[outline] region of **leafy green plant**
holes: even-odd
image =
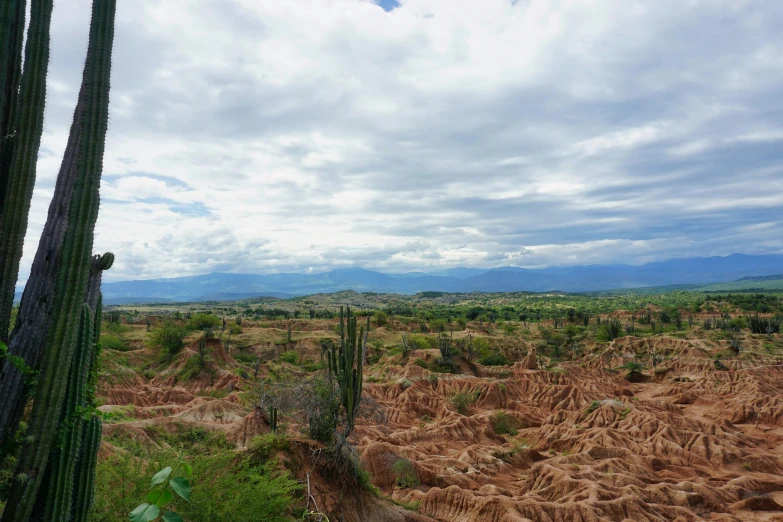
[[[147,337],[147,342],[150,346],[161,349],[169,356],[175,355],[181,351],[184,346],[184,340],[188,333],[187,328],[179,324],[172,321],[163,321],[151,330]]]
[[[174,500],[175,494],[187,502],[191,502],[191,487],[189,479],[192,475],[192,467],[181,458],[174,468],[167,466],[153,476],[151,482],[151,489],[146,497],[146,501],[135,508],[129,515],[131,522],[151,522],[159,520],[166,522],[183,522],[183,518],[178,513],[164,508],[169,506]],[[177,475],[181,468],[185,475]]]
[[[501,353],[497,352],[493,352],[483,356],[477,361],[484,366],[504,366],[509,364],[508,359]]]
[[[280,354],[279,359],[280,361],[296,365],[299,361],[299,355],[295,350],[290,350],[284,352]]]
[[[376,326],[381,327],[386,325],[388,321],[388,317],[386,313],[382,311],[377,311],[373,316],[373,321],[375,322]]]
[[[216,329],[222,325],[222,320],[214,315],[202,313],[196,313],[191,316],[188,321],[186,327],[190,330],[206,330],[208,329],[212,330]]]
[[[100,341],[102,349],[106,349],[120,351],[127,351],[131,349],[130,346],[117,335],[113,333],[106,333],[100,335]]]
[[[591,403],[587,409],[586,412],[588,414],[592,413],[601,407],[601,401],[595,400],[591,402]]]
[[[473,392],[459,392],[453,395],[450,399],[450,404],[454,407],[456,411],[462,415],[466,415],[470,407],[474,405],[480,396],[480,391],[475,391]]]
[[[289,438],[284,434],[270,433],[256,436],[248,444],[248,455],[256,461],[261,462],[265,462],[274,456],[277,452],[289,449]]]
[[[402,457],[395,462],[392,466],[392,471],[394,474],[397,487],[402,488],[414,488],[419,486],[419,480],[417,470],[412,462],[406,458]]]
[[[193,468],[192,486],[193,492],[191,503],[176,496],[168,510],[177,512],[186,522],[244,521],[289,522],[294,518],[294,493],[301,487],[285,472],[280,472],[275,461],[259,462],[251,451],[239,455],[232,449],[211,446],[208,453],[189,460]],[[179,457],[168,449],[132,450],[135,439],[130,439],[122,445],[128,451],[118,452],[98,462],[96,481],[96,499],[90,522],[115,522],[128,519],[128,514],[148,492],[149,477],[160,469],[160,462],[172,462]]]
[[[507,435],[516,436],[519,428],[523,427],[523,423],[518,420],[514,417],[509,415],[504,412],[498,412],[490,417],[490,422],[493,429],[498,435]]]

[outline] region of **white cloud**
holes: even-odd
[[[119,3],[112,82],[111,113],[95,249],[115,251],[117,262],[108,279],[185,275],[217,270],[253,272],[323,269],[350,264],[393,271],[454,266],[579,264],[591,262],[635,262],[684,255],[781,251],[777,227],[761,226],[780,216],[780,111],[783,4],[728,1],[701,2],[622,0],[595,2],[407,0],[388,13],[370,1],[136,0]],[[45,133],[22,273],[24,277],[41,229],[70,124],[86,46],[89,0],[62,0],[55,5]]]

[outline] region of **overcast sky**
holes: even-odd
[[[783,1],[598,0],[594,1],[488,0],[315,0],[118,0],[109,125],[95,250],[117,254],[107,280],[178,276],[220,271],[252,273],[322,270],[353,265],[393,272],[461,266],[540,266],[622,262],[636,264],[675,257],[783,252],[783,100]],[[89,0],[58,0],[54,8],[45,129],[21,277],[25,279],[43,224],[75,104],[87,44]]]

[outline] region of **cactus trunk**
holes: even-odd
[[[60,440],[56,441],[50,455],[51,482],[49,483],[46,507],[46,520],[67,520],[71,509],[74,472],[81,444],[85,410],[85,390],[88,379],[92,357],[94,335],[90,308],[85,304],[82,310],[78,345],[71,366],[68,387],[60,417]]]
[[[7,506],[2,517],[2,522],[24,522],[29,519],[57,432],[70,369],[77,342],[83,305],[87,296],[94,228],[99,204],[99,187],[108,114],[109,80],[116,0],[95,0],[93,4],[88,50],[83,79],[72,127],[47,220],[20,307],[19,319],[10,340],[9,353],[23,356],[28,365],[41,359],[40,370],[29,420],[28,440],[21,450],[15,475],[17,479],[11,489]],[[0,392],[12,412],[0,419],[3,436],[12,433],[18,423],[24,404],[25,386],[10,373],[0,374]]]
[[[52,7],[52,0],[33,0],[25,50],[24,71],[20,79],[18,74],[21,62],[21,36],[24,28],[25,0],[3,0],[0,9],[0,39],[3,46],[0,52],[0,65],[4,69],[0,74],[0,88],[2,92],[2,130],[0,141],[0,341],[8,342],[9,321],[22,251],[35,179],[37,158],[42,135],[46,87],[45,83],[49,58],[49,38]]]

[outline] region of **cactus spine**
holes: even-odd
[[[19,453],[15,475],[17,479],[11,489],[2,522],[26,522],[32,513],[52,448],[56,440],[72,362],[78,341],[83,304],[88,297],[88,281],[92,269],[91,254],[94,228],[99,204],[99,187],[105,138],[108,121],[108,98],[116,0],[97,0],[93,2],[87,58],[71,131],[46,222],[19,310],[19,319],[10,339],[9,352],[23,358],[29,366],[40,369],[28,426],[28,440]],[[0,370],[0,393],[6,406],[0,414],[0,438],[6,438],[16,430],[23,410],[26,387],[16,371],[5,371],[11,365],[5,364]],[[38,7],[51,5],[51,0],[33,0],[33,11]],[[37,20],[44,16],[40,14],[32,16]],[[2,237],[4,245],[9,238]]]
[[[360,328],[357,336],[357,320],[348,306],[345,315],[341,306],[339,315],[340,333],[340,342],[338,346],[330,347],[327,356],[330,381],[337,383],[340,389],[341,404],[345,410],[346,420],[346,427],[341,440],[347,439],[353,429],[361,398],[363,382],[363,369],[370,318],[367,316],[367,325]]]

